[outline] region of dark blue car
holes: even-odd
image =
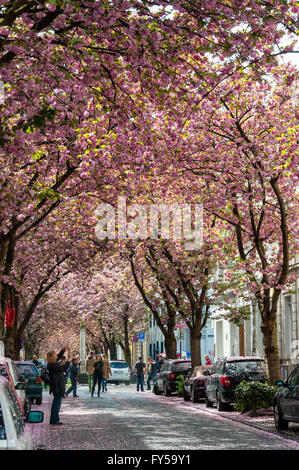
[[[274,397],[274,417],[275,425],[278,430],[287,430],[289,421],[299,423],[299,365],[297,365],[291,374],[288,378],[286,382],[280,381],[276,382],[276,385],[280,387],[276,393]]]

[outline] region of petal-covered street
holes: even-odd
[[[27,425],[27,432],[32,435],[37,449],[52,450],[113,450],[117,451],[126,450],[168,450],[172,451],[181,450],[299,450],[299,442],[241,424],[221,416],[216,409],[211,412],[207,412],[202,404],[192,405],[184,403],[178,396],[165,397],[161,396],[157,397],[151,391],[137,392],[134,383],[129,386],[121,385],[120,386],[108,385],[108,392],[102,393],[100,397],[90,397],[87,386],[80,386],[78,392],[79,398],[67,397],[63,402],[60,415],[63,426],[49,426],[49,412],[52,399],[45,391],[41,408],[45,413],[44,424]]]

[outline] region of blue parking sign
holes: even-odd
[[[139,341],[144,341],[145,339],[145,333],[144,332],[140,332],[139,335]]]

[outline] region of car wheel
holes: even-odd
[[[288,421],[282,418],[281,412],[277,403],[275,403],[274,406],[274,420],[276,429],[281,430],[287,430],[288,428]]]
[[[42,403],[42,397],[38,397],[40,398],[36,398],[36,403],[37,405],[41,405]]]
[[[154,385],[154,394],[157,395],[161,395],[161,392],[158,390],[157,385]]]
[[[216,396],[217,403],[217,407],[218,411],[226,411],[227,409],[227,405],[223,403],[218,395],[218,392]]]
[[[199,401],[198,395],[196,393],[193,387],[192,390],[192,402],[194,403],[198,403]]]
[[[164,392],[165,396],[170,396],[171,394],[172,393],[168,390],[167,385],[168,384],[164,383]]]
[[[130,381],[127,381],[126,384],[128,387],[130,385]]]
[[[184,402],[185,401],[190,401],[190,397],[185,390],[184,388],[183,393]]]

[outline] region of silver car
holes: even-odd
[[[24,432],[25,428],[25,422],[32,423],[39,423],[43,421],[43,411],[31,411],[28,413],[25,421],[23,417],[14,392],[8,381],[4,378],[0,376],[0,450],[34,450],[34,444],[31,437]]]
[[[126,385],[130,385],[131,381],[131,373],[130,369],[128,365],[125,361],[121,360],[111,360],[110,363],[111,372],[112,374],[107,381],[107,382],[112,383],[125,383]]]

